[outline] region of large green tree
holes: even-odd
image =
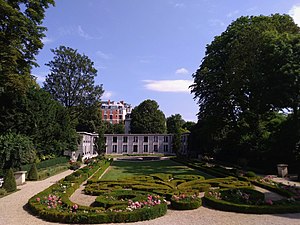
[[[294,114],[295,123],[299,123],[299,68],[299,34],[300,30],[290,16],[277,14],[269,16],[261,16],[241,17],[231,23],[221,35],[216,37],[207,47],[205,56],[198,70],[193,74],[194,80],[192,91],[199,103],[198,123],[197,130],[208,138],[201,143],[202,149],[206,149],[212,152],[216,152],[225,149],[229,157],[228,151],[232,151],[235,156],[242,154],[254,158],[260,157],[260,152],[265,150],[270,130],[265,126],[276,111],[292,109]]]
[[[46,65],[50,67],[50,74],[46,78],[44,85],[44,89],[50,93],[54,99],[59,102],[69,110],[70,116],[73,120],[77,118],[89,107],[93,107],[99,102],[103,92],[102,85],[95,85],[95,78],[97,75],[97,71],[94,67],[94,63],[86,55],[78,53],[77,51],[69,47],[61,46],[51,51],[54,53],[54,59],[47,64]]]
[[[50,5],[54,5],[54,0],[18,0],[10,1],[0,0],[0,131],[7,131],[13,129],[14,124],[17,123],[21,113],[18,109],[18,105],[21,98],[26,94],[32,83],[31,75],[30,72],[32,67],[37,65],[35,61],[35,57],[40,49],[43,47],[42,38],[45,37],[44,31],[47,29],[41,25],[45,16],[45,11]]]
[[[30,138],[26,137],[26,136],[14,133],[8,133],[4,135],[0,135],[0,168],[6,169],[13,168],[19,168],[23,164],[33,163],[34,162],[36,158],[36,154],[33,143]]]
[[[169,116],[171,117],[167,117],[166,124],[167,122],[167,132],[171,134],[174,134],[178,132],[183,131],[183,126],[185,123],[185,122],[181,115],[180,114],[177,114],[173,115]]]
[[[166,133],[166,121],[164,113],[160,110],[159,111],[159,106],[157,102],[149,99],[144,101],[132,110],[131,117],[132,118],[131,123],[131,132],[134,133],[146,133],[144,134],[153,133]]]

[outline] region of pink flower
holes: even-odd
[[[35,199],[37,200],[35,201],[40,202],[40,198],[39,197]]]
[[[273,201],[270,199],[269,199],[265,201],[267,203],[265,204],[272,205],[273,205]]]

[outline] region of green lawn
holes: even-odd
[[[127,177],[131,177],[159,173],[166,173],[175,175],[182,174],[195,174],[204,176],[207,179],[212,178],[212,176],[206,174],[188,167],[179,163],[175,162],[171,160],[161,160],[163,161],[139,162],[132,162],[118,161],[114,161],[108,172],[104,174],[101,180],[109,180],[126,179]]]

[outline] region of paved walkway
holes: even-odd
[[[259,215],[224,212],[202,207],[198,209],[187,211],[179,211],[169,210],[165,216],[153,220],[134,223],[117,224],[120,225],[159,225],[163,224],[168,225],[208,225],[206,224],[215,225],[280,225],[284,224],[293,225],[300,225],[300,213],[293,214]],[[32,182],[28,182],[24,185],[19,187],[21,190],[5,197],[0,199],[0,225],[54,225],[59,223],[47,222],[33,216],[24,210],[23,208],[26,204],[29,198],[48,187],[54,183],[72,172],[73,171],[67,171],[55,176],[54,176],[42,181]]]

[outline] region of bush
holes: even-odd
[[[4,178],[3,188],[8,192],[12,192],[16,191],[17,187],[16,189],[17,184],[16,186],[16,181],[14,175],[13,170],[10,168],[7,172],[5,177]]]
[[[80,168],[81,167],[81,163],[79,162],[75,162],[71,164],[69,168],[71,170],[76,170]]]
[[[35,162],[31,167],[28,174],[28,180],[37,181],[38,179],[38,173],[37,168]]]
[[[247,177],[251,178],[256,177],[256,175],[253,171],[249,171],[244,175]]]
[[[0,189],[0,196],[3,196],[7,194],[7,191],[5,189],[1,188]]]
[[[171,201],[171,206],[173,209],[182,210],[190,210],[199,208],[202,204],[201,198],[195,194],[196,195],[190,195],[183,194],[179,195],[173,195],[170,201]]]
[[[56,158],[47,160],[36,163],[36,166],[38,170],[55,166],[62,164],[65,164],[69,162],[69,158],[65,157],[58,157]],[[31,167],[31,164],[26,164],[28,165],[23,165],[21,166],[21,170],[29,171]]]

